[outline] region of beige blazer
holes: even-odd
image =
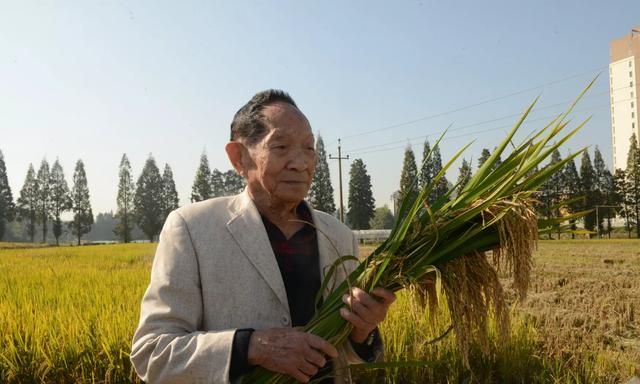
[[[233,197],[215,198],[183,207],[171,213],[164,224],[153,263],[150,283],[142,301],[140,321],[133,339],[131,359],[137,373],[145,382],[153,383],[228,383],[232,343],[236,329],[245,328],[261,329],[291,326],[289,307],[283,281],[265,229],[257,209],[246,191]],[[311,209],[314,223],[318,232],[318,244],[321,269],[325,270],[339,255],[357,255],[358,247],[351,230],[330,215]],[[336,363],[337,383],[351,381],[346,363],[361,362],[348,343],[341,347],[341,356]],[[335,274],[338,281],[345,279],[345,272]],[[351,270],[356,266],[352,263],[346,267]]]

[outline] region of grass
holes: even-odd
[[[640,240],[559,240],[542,241],[535,257],[532,284],[526,301],[517,304],[515,292],[508,292],[512,309],[512,337],[508,343],[500,345],[492,334],[489,356],[483,356],[477,347],[471,348],[471,370],[465,369],[453,335],[449,333],[441,341],[431,344],[426,343],[444,333],[451,322],[445,307],[430,316],[412,302],[406,293],[401,293],[382,328],[387,361],[424,361],[424,365],[355,373],[358,383],[456,383],[461,382],[500,383],[618,383],[627,381],[640,364],[640,283]],[[131,383],[138,382],[129,362],[130,341],[138,321],[140,300],[148,282],[151,259],[155,248],[153,244],[82,246],[0,250],[0,383]],[[363,255],[374,248],[363,248]]]

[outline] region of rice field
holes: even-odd
[[[471,350],[470,369],[465,367],[455,345],[455,335],[446,332],[451,323],[445,307],[430,316],[403,293],[381,328],[386,345],[386,360],[404,362],[397,367],[369,371],[357,370],[355,374],[358,383],[456,383],[463,382],[496,383],[618,383],[627,381],[640,366],[640,240],[565,240],[559,241],[542,241],[536,254],[533,280],[527,301],[519,303],[512,300],[512,324],[513,336],[509,342],[501,345],[494,337],[488,354],[482,354],[477,346]],[[130,341],[138,320],[139,302],[146,286],[155,244],[106,245],[77,247],[20,248],[0,243],[0,383],[138,383],[129,361]],[[373,248],[363,248],[364,254]]]

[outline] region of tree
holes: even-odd
[[[631,221],[630,208],[628,199],[629,195],[628,190],[629,184],[626,179],[627,179],[626,172],[623,170],[618,168],[615,172],[613,178],[613,186],[614,194],[612,200],[614,204],[622,206],[622,213],[624,217],[625,221],[625,228],[628,234],[629,239],[631,236]]]
[[[456,182],[457,186],[457,194],[459,195],[462,191],[470,179],[472,175],[472,171],[471,164],[464,159],[463,158],[461,166],[459,169],[459,174],[458,178]]]
[[[595,200],[597,205],[603,205],[606,207],[597,207],[598,227],[601,234],[606,232],[610,237],[611,225],[611,215],[616,213],[608,206],[613,204],[610,200],[612,192],[613,186],[612,176],[610,172],[607,168],[598,146],[596,146],[594,152],[594,171],[596,183],[596,191]],[[603,224],[605,219],[607,220],[607,226],[606,231]]]
[[[213,197],[213,192],[211,186],[211,173],[208,160],[206,153],[203,153],[200,158],[200,162],[192,188],[191,202],[196,202],[205,200]]]
[[[154,241],[154,237],[160,232],[163,224],[163,205],[159,197],[162,196],[163,191],[161,175],[153,157],[150,154],[138,179],[134,199],[134,213],[135,219],[139,227],[145,234],[151,243]]]
[[[0,241],[2,241],[5,233],[6,223],[14,220],[15,216],[15,207],[11,190],[9,183],[3,154],[0,150]]]
[[[593,210],[595,203],[595,196],[594,192],[595,188],[595,173],[588,151],[584,151],[581,159],[580,176],[580,190],[583,197],[583,201],[582,210]],[[595,229],[596,219],[594,210],[584,215],[584,228],[592,232]]]
[[[398,207],[402,207],[403,201],[407,200],[411,203],[417,196],[417,184],[416,186],[417,169],[414,152],[409,144],[405,149],[403,164],[400,177],[400,186]],[[351,172],[354,169],[352,164]],[[425,142],[425,146],[429,145]]]
[[[71,209],[72,207],[72,201],[69,188],[64,176],[63,169],[57,158],[52,167],[50,176],[51,194],[51,212],[53,219],[53,231],[56,241],[56,245],[59,245],[59,239],[63,231],[63,227],[61,217],[62,213]]]
[[[435,202],[446,195],[449,189],[448,182],[444,173],[437,181],[435,185],[428,198],[429,204],[433,205]],[[435,145],[432,151],[432,156],[428,161],[432,164],[428,167],[431,172],[430,180],[435,180],[438,175],[442,170],[442,162],[440,150],[438,145]]]
[[[432,151],[428,140],[425,140],[423,147],[423,152],[422,163],[420,168],[419,181],[419,187],[424,188],[432,182],[433,178],[432,162],[430,156]],[[406,159],[406,152],[405,154],[405,161]]]
[[[348,200],[349,210],[346,216],[353,229],[368,229],[371,218],[374,216],[375,205],[375,201],[372,194],[372,189],[370,177],[367,173],[365,163],[360,159],[355,159],[351,165],[350,173],[349,192]]]
[[[560,210],[562,201],[564,200],[564,173],[560,171],[555,171],[541,189],[541,199],[544,206],[544,214],[549,219],[557,218],[561,216]],[[554,149],[547,167],[551,167],[562,161],[561,155],[558,149]],[[560,237],[560,227],[556,226],[558,238]],[[552,237],[551,232],[548,235],[551,240]]]
[[[73,219],[68,225],[70,228],[73,235],[77,237],[77,244],[80,245],[82,236],[88,233],[91,229],[94,219],[90,202],[90,197],[87,179],[83,163],[81,159],[79,159],[76,164],[73,180],[73,185],[71,193],[73,217]]]
[[[114,229],[114,233],[123,243],[129,243],[132,238],[131,234],[134,226],[133,209],[133,202],[135,191],[135,186],[133,179],[131,166],[126,154],[123,154],[119,167],[119,178],[117,200],[117,208],[116,215],[117,223]]]
[[[487,149],[483,148],[479,159],[478,162],[478,169],[480,169],[489,158],[491,156],[491,152]],[[493,165],[492,169],[496,169],[499,165],[500,166],[502,162],[500,156],[498,156]]]
[[[38,200],[38,208],[37,219],[42,225],[42,243],[45,243],[48,230],[48,222],[51,216],[51,196],[50,173],[49,163],[44,158],[37,173],[36,181]]]
[[[389,208],[385,205],[386,206],[380,207],[375,209],[374,215],[370,222],[370,228],[375,229],[389,229],[393,228],[394,222],[394,217]]]
[[[334,191],[331,182],[329,168],[327,160],[327,156],[322,138],[319,134],[316,143],[316,167],[309,193],[309,201],[315,209],[325,212],[332,215],[336,210],[334,199]]]
[[[637,237],[640,238],[640,147],[635,133],[633,133],[630,139],[630,146],[627,159],[626,177],[627,185],[627,202],[630,207],[629,215],[635,224]]]
[[[481,152],[481,154],[478,160],[478,169],[480,169],[483,165],[489,158],[491,155],[490,151],[486,148],[483,148]]]
[[[211,172],[211,186],[213,197],[225,196],[225,191],[224,174],[216,168]]]
[[[243,191],[245,187],[245,179],[241,176],[235,171],[235,170],[231,169],[223,174],[224,178],[224,195],[234,195],[239,193]]]
[[[562,170],[564,182],[563,187],[562,194],[566,197],[569,202],[566,206],[570,213],[576,213],[580,210],[581,204],[577,200],[578,196],[580,196],[580,178],[573,158],[570,161],[566,162]],[[570,219],[569,223],[572,231],[577,230],[576,221],[575,219]],[[575,233],[572,233],[572,238],[575,238]]]
[[[28,171],[22,188],[20,192],[20,196],[17,201],[18,209],[18,213],[20,221],[25,220],[27,223],[27,232],[32,243],[35,239],[35,236],[38,207],[38,190],[35,172],[32,164],[29,164]]]
[[[162,222],[164,222],[171,211],[176,210],[179,206],[179,200],[171,168],[167,163],[165,166],[162,177],[162,193],[161,197],[162,201]]]

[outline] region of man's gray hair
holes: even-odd
[[[255,94],[250,101],[240,108],[236,113],[231,124],[231,130],[230,141],[243,140],[249,145],[253,145],[260,141],[268,132],[262,112],[265,106],[275,102],[282,102],[287,103],[297,108],[296,103],[289,94],[281,90],[273,89],[269,89]]]

